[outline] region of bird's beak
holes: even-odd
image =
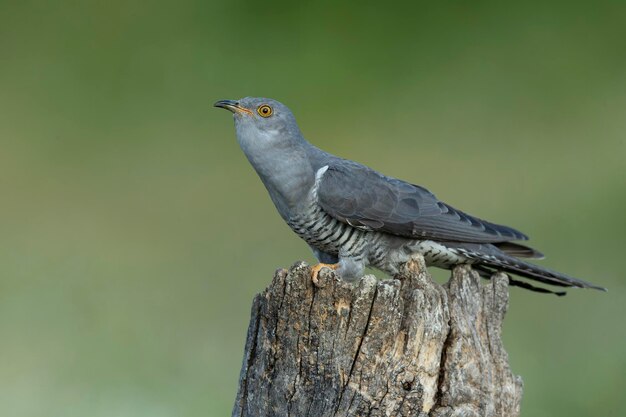
[[[238,101],[230,100],[220,100],[214,103],[214,107],[218,107],[226,109],[236,114],[244,114],[253,115],[252,111],[239,105]]]

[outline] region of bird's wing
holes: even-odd
[[[469,215],[440,201],[425,188],[383,175],[365,166],[345,160],[331,164],[318,180],[317,193],[319,203],[325,212],[337,219],[356,227],[368,230],[375,230],[409,238],[430,239],[443,241],[490,243],[529,239],[524,234],[510,227],[494,224]]]

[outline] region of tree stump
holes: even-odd
[[[318,287],[311,282],[309,266],[300,261],[289,270],[278,270],[270,286],[254,299],[237,396],[232,415],[238,417],[303,416],[429,416],[498,417],[519,415],[522,392],[522,378],[511,373],[501,339],[501,325],[508,303],[508,277],[498,273],[485,283],[468,265],[454,268],[450,281],[443,286],[432,281],[422,258],[418,256],[406,264],[394,279],[378,281],[370,275],[353,284],[339,280],[329,268],[320,271]]]

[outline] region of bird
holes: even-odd
[[[310,246],[318,262],[311,269],[311,278],[315,284],[321,268],[330,268],[343,280],[353,282],[362,277],[369,266],[394,276],[402,265],[417,253],[423,256],[427,266],[451,269],[460,264],[468,264],[482,276],[488,278],[499,271],[509,274],[509,284],[538,292],[565,295],[563,288],[591,288],[606,291],[605,288],[524,260],[544,258],[541,252],[518,242],[528,240],[527,236],[514,228],[490,222],[468,214],[440,200],[426,188],[381,173],[360,163],[333,155],[318,148],[305,139],[291,110],[279,101],[268,98],[247,97],[237,100],[218,100],[213,106],[232,111],[237,141],[246,157],[260,178],[281,217],[293,231]],[[536,282],[560,288],[556,289],[537,286]]]

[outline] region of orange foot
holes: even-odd
[[[339,263],[335,264],[331,264],[319,263],[311,267],[311,278],[315,286],[319,286],[318,275],[321,269],[324,268],[329,268],[335,270],[339,267]]]

